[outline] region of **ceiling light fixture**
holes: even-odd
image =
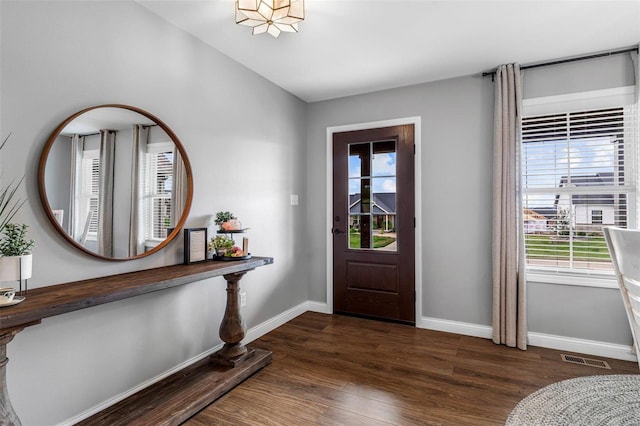
[[[261,34],[267,32],[277,38],[282,31],[287,32],[298,32],[298,22],[304,20],[304,0],[236,0],[235,4],[236,18],[236,23],[248,26],[253,27],[253,35]]]

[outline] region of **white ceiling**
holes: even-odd
[[[137,0],[140,4],[307,102],[323,100],[488,71],[502,63],[515,62],[526,64],[626,47],[640,43],[640,0],[615,1],[565,0],[440,1],[422,0],[305,0],[306,18],[300,25],[300,33],[284,33],[276,39],[267,34],[252,37],[250,28],[234,24],[234,0]]]
[[[60,134],[67,135],[93,133],[103,129],[110,129],[115,130],[130,129],[133,124],[142,124],[151,125],[156,123],[154,121],[136,112],[121,108],[116,108],[107,107],[93,109],[82,114],[77,117],[70,122],[61,130]]]

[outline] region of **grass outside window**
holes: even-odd
[[[525,235],[526,255],[528,259],[543,259],[547,258],[556,259],[570,259],[571,250],[573,250],[573,260],[584,261],[593,261],[610,262],[611,260],[606,243],[603,236],[575,237],[572,242],[567,236],[560,237],[553,235]]]
[[[373,249],[384,247],[396,241],[396,238],[386,236],[374,235],[373,238]],[[350,232],[349,237],[349,248],[361,248],[361,238],[360,233]]]

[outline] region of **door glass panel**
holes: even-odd
[[[349,248],[353,249],[370,248],[370,238],[366,237],[371,235],[371,219],[370,215],[350,215],[349,230]]]
[[[386,251],[397,251],[396,238],[396,146],[395,141],[384,141],[349,144],[349,232],[348,248],[353,249],[370,249]]]
[[[396,176],[396,162],[395,141],[386,141],[384,142],[377,142],[373,143],[373,156],[372,169],[373,171],[372,176]]]
[[[367,144],[349,144],[349,163],[348,165],[349,169],[348,174],[349,178],[360,178],[362,175],[362,154],[360,153],[362,146]]]

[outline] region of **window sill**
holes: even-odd
[[[526,279],[527,283],[540,283],[562,285],[603,288],[618,289],[618,285],[617,280],[614,275],[608,276],[571,275],[567,274],[536,272],[526,272]]]

